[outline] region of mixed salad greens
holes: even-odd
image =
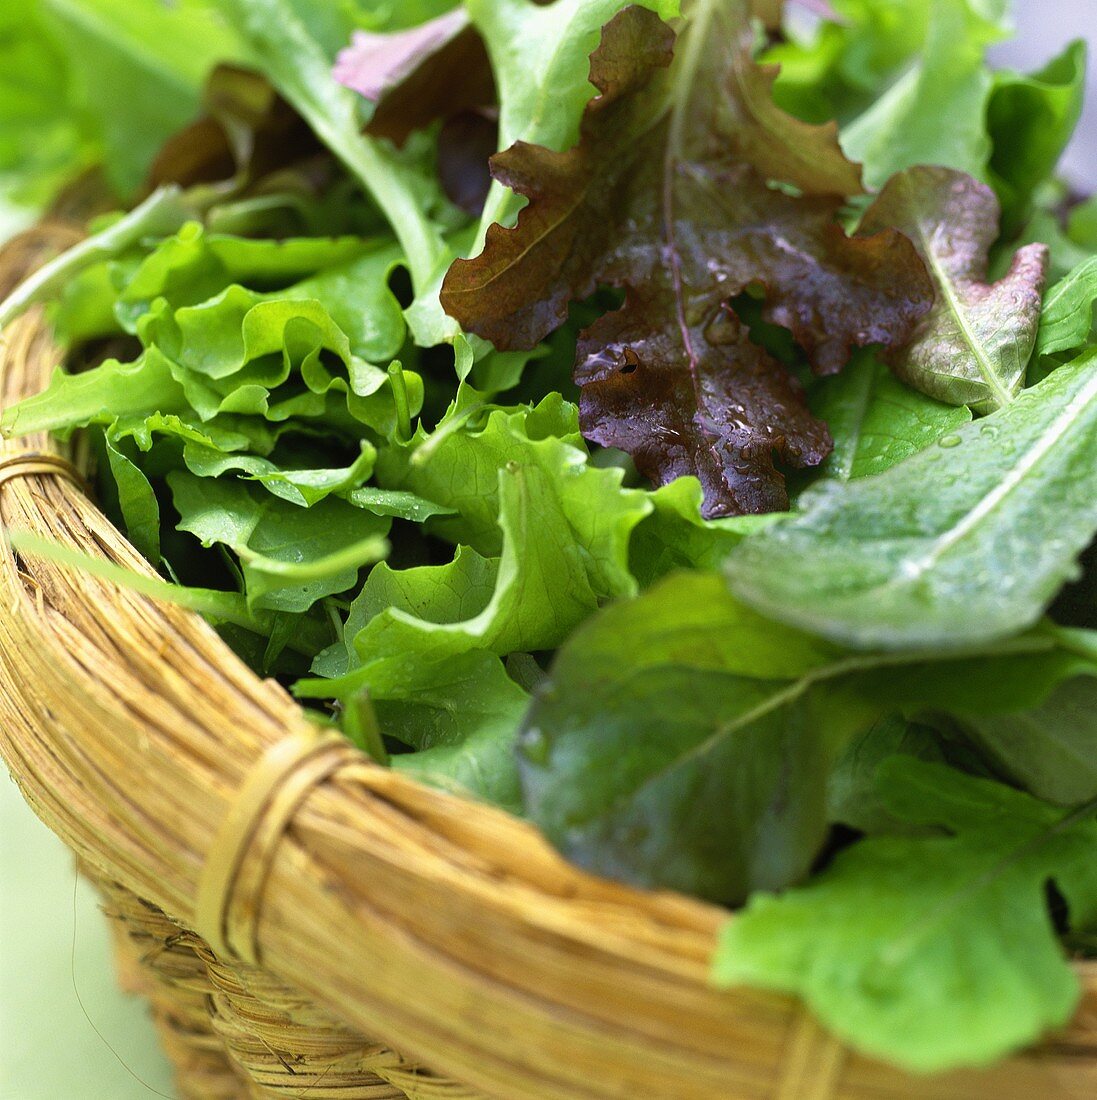
[[[10,202],[77,210],[94,233],[0,305],[0,324],[40,298],[70,351],[45,392],[3,412],[5,433],[86,431],[98,458],[100,502],[182,599],[201,609],[257,673],[276,676],[383,763],[531,817],[570,859],[599,873],[736,907],[714,961],[714,981],[793,991],[855,1047],[922,1072],[987,1062],[1067,1021],[1080,993],[1068,958],[1097,949],[1097,555],[1089,548],[1097,531],[1097,201],[1074,195],[1053,173],[1081,109],[1085,48],[1077,42],[1035,74],[990,70],[985,53],[1009,26],[1000,0],[672,0],[465,0],[340,0],[31,0],[0,15],[0,183]]]

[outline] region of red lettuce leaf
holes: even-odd
[[[587,438],[627,449],[656,484],[690,472],[702,479],[707,515],[778,509],[788,501],[773,455],[798,466],[818,464],[831,447],[825,426],[810,415],[795,380],[742,333],[728,302],[751,286],[765,290],[764,319],[787,326],[820,372],[839,370],[853,346],[902,344],[932,303],[932,285],[911,243],[895,230],[848,238],[836,220],[843,194],[860,189],[858,170],[840,154],[833,127],[811,127],[779,112],[768,93],[774,75],[753,63],[748,5],[708,0],[697,4],[677,52],[671,29],[647,9],[626,8],[609,23],[591,60],[591,80],[600,93],[586,108],[578,146],[561,153],[519,142],[491,160],[494,176],[530,200],[514,229],[491,226],[482,255],[454,263],[443,285],[442,304],[464,327],[503,348],[529,348],[564,320],[570,303],[605,283],[627,289],[626,306],[583,333],[575,379],[582,387],[582,427]]]
[[[495,91],[486,49],[463,8],[459,8],[407,30],[388,33],[356,32],[350,45],[339,53],[333,72],[334,78],[375,104],[373,115],[366,129],[372,136],[387,137],[401,146],[410,134],[438,119],[495,102]]]

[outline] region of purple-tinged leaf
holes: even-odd
[[[895,225],[914,241],[936,285],[936,303],[921,321],[910,343],[886,355],[894,370],[904,381],[937,399],[987,413],[1010,402],[1023,386],[1026,368],[1036,339],[1049,257],[1046,245],[1032,244],[1019,249],[1006,276],[994,284],[986,284],[988,250],[998,234],[999,206],[992,190],[964,173],[947,168],[915,167],[893,175],[864,217],[862,231]]]

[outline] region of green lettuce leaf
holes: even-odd
[[[366,441],[362,441],[358,457],[346,467],[327,468],[300,466],[298,456],[276,455],[277,461],[254,455],[225,454],[221,449],[189,441],[184,448],[184,460],[188,471],[202,477],[219,477],[228,472],[238,472],[262,485],[277,497],[302,507],[311,507],[332,494],[348,497],[371,477],[377,450]],[[285,465],[288,458],[294,465]]]
[[[1043,183],[1052,175],[1080,117],[1083,106],[1087,51],[1084,41],[1075,41],[1038,71],[1030,74],[1002,71],[994,73],[994,86],[988,101],[986,123],[992,146],[986,177],[996,191],[1003,210],[1002,233],[1008,239],[1014,236],[1031,214],[1035,195]]]
[[[808,885],[778,896],[758,894],[725,929],[714,965],[714,978],[720,985],[747,984],[799,994],[828,1027],[858,1049],[921,1072],[987,1064],[1068,1020],[1079,1000],[1079,981],[1064,957],[1048,912],[1045,885],[1051,879],[1067,902],[1071,927],[1080,928],[1097,918],[1097,810],[1063,811],[1009,788],[933,764],[898,758],[881,767],[881,791],[892,811],[910,823],[944,828],[948,835],[872,837],[854,845]]]
[[[354,587],[361,566],[380,560],[389,550],[385,538],[390,522],[332,497],[304,509],[239,480],[201,478],[177,469],[168,476],[174,504],[180,516],[179,529],[195,535],[205,546],[224,545],[239,557],[249,607],[302,613],[322,598]]]
[[[920,164],[933,164],[960,170],[981,179],[985,177],[991,146],[986,125],[986,109],[995,82],[985,63],[986,48],[1004,36],[998,14],[988,15],[987,6],[968,0],[941,0],[930,5],[925,39],[916,61],[861,114],[844,126],[841,135],[842,147],[851,158],[863,163],[866,187],[878,188],[895,172]],[[916,16],[911,31],[918,25]]]
[[[207,232],[200,223],[192,220],[129,266],[116,262],[110,276],[116,289],[114,311],[125,330],[135,334],[137,322],[157,298],[164,297],[172,308],[198,305],[235,283],[267,290],[284,289],[336,265],[383,254],[380,266],[386,276],[385,264],[395,265],[397,258],[388,242],[365,242],[353,237],[329,238],[302,237],[266,240]],[[376,296],[379,271],[370,270],[360,273],[375,277],[363,289]]]
[[[429,783],[468,796],[476,797],[519,813],[521,802],[514,743],[521,717],[528,705],[528,695],[508,676],[498,658],[482,652],[472,652],[433,663],[429,658],[387,695],[383,687],[370,689],[386,733],[417,749],[412,753],[393,756],[392,766]]]
[[[1008,636],[1034,623],[1075,569],[1075,560],[1097,531],[1097,485],[1093,457],[1097,443],[1097,352],[1089,352],[1063,367],[995,413],[941,437],[936,444],[875,477],[845,483],[823,482],[801,497],[801,513],[740,543],[729,555],[726,574],[733,592],[750,605],[783,621],[858,648],[953,648]]]
[[[856,655],[764,618],[732,598],[715,575],[687,572],[667,578],[635,600],[617,603],[581,625],[557,653],[546,684],[537,690],[520,739],[520,766],[526,813],[566,855],[589,870],[644,886],[682,890],[725,904],[741,902],[752,890],[781,888],[806,877],[828,834],[828,775],[851,738],[888,714],[913,710],[1004,712],[1035,706],[1057,680],[1086,665],[1086,660],[1061,649],[1053,638],[1034,633],[999,647],[949,656],[883,653]]]
[[[971,712],[954,715],[985,758],[989,760],[1001,775],[1046,801],[1067,806],[1097,798],[1097,680],[1082,675],[1064,682],[1036,707],[1013,714],[985,714]]]
[[[1097,300],[1097,255],[1088,258],[1050,289],[1045,297],[1036,344],[1037,355],[1047,355],[1078,350],[1091,340],[1094,326],[1094,304]]]
[[[824,475],[844,480],[862,477],[881,472],[935,443],[943,436],[971,420],[971,413],[966,407],[946,404],[901,383],[871,351],[857,351],[841,374],[819,386],[811,403],[813,412],[826,422],[834,440],[834,449],[822,467]]]

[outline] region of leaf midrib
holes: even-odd
[[[918,230],[924,253],[929,260],[932,271],[949,307],[966,342],[971,350],[983,379],[996,403],[1000,407],[1007,405],[1013,400],[1013,395],[1002,385],[989,358],[986,354],[970,325],[965,306],[956,294],[951,277],[942,265],[940,257],[927,236],[924,221],[918,220]]]
[[[1072,397],[1064,409],[1040,436],[1034,446],[1026,449],[1022,457],[1001,481],[972,508],[966,513],[962,520],[938,537],[921,557],[913,560],[903,569],[901,579],[908,583],[919,578],[949,550],[968,535],[980,522],[998,508],[1025,480],[1053,449],[1055,445],[1088,410],[1097,394],[1097,371],[1093,371],[1092,376],[1080,392]],[[896,577],[882,588],[891,586],[900,578]]]
[[[886,667],[900,667],[911,663],[910,653],[883,653],[856,655],[823,664],[789,681],[777,681],[783,685],[746,712],[719,726],[708,737],[670,761],[615,799],[612,805],[594,816],[599,817],[614,813],[623,805],[635,799],[642,791],[679,768],[706,755],[740,730],[747,728],[787,704],[795,702],[817,685],[858,672],[871,671]],[[945,663],[974,656],[989,657],[1041,652],[1054,648],[1055,641],[1048,636],[1028,635],[1010,639],[993,646],[973,647],[969,650],[957,650],[939,654],[930,652],[919,654],[915,660],[927,663]]]

